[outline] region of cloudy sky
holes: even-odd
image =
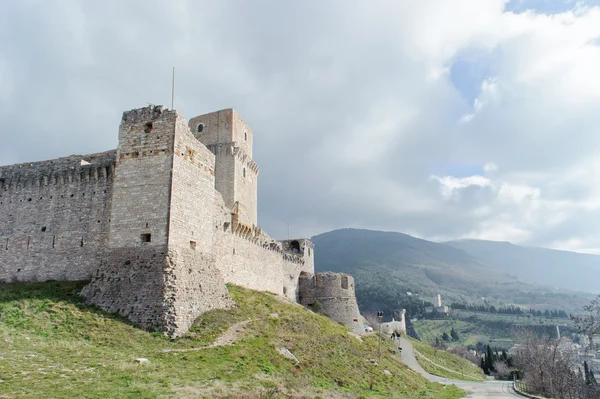
[[[152,103],[170,105],[171,67],[177,68],[175,106],[187,117],[234,106],[255,130],[254,157],[261,167],[259,182],[259,222],[273,236],[285,239],[289,222],[291,236],[308,236],[344,226],[399,231],[433,240],[480,238],[588,252],[600,253],[600,1],[495,0],[339,1],[224,0],[214,1],[50,1],[2,0],[0,4],[0,165],[115,149],[121,112]]]

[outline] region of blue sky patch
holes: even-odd
[[[447,164],[430,165],[430,175],[434,175],[442,177],[445,176],[451,176],[459,178],[467,177],[477,175],[484,175],[483,165],[474,163],[473,164],[463,163],[449,163]]]
[[[511,0],[505,5],[505,10],[517,13],[521,13],[530,10],[540,13],[551,14],[556,14],[571,10],[579,3],[584,6],[596,6],[600,5],[600,0]]]
[[[481,85],[484,80],[489,77],[491,71],[484,61],[480,59],[471,60],[458,58],[450,68],[450,79],[453,85],[469,105],[473,106],[474,101],[479,95],[481,89]]]

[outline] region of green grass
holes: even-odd
[[[485,376],[480,368],[469,361],[454,355],[442,349],[437,349],[424,342],[418,341],[411,338],[411,342],[414,348],[419,353],[415,353],[420,365],[429,373],[444,377],[455,379],[475,381],[485,381]]]
[[[230,286],[229,291],[238,306],[230,310],[214,310],[198,318],[188,334],[172,341],[161,334],[148,332],[135,328],[118,316],[106,314],[84,303],[77,295],[85,283],[77,282],[51,282],[44,283],[0,285],[0,398],[218,398],[222,397],[245,398],[329,397],[346,398],[423,398],[452,399],[462,397],[465,392],[455,387],[430,383],[404,366],[392,352],[394,346],[390,340],[384,339],[382,362],[374,365],[370,360],[378,358],[376,336],[363,337],[363,343],[350,335],[345,327],[296,305],[282,302],[272,295]],[[210,344],[233,324],[251,319],[234,345],[195,350],[165,352],[171,350],[197,349]],[[285,346],[300,360],[297,364],[279,355],[275,347]],[[149,359],[149,365],[138,365],[135,359],[141,357]],[[389,370],[393,376],[384,375],[383,369]],[[278,313],[278,318],[268,317],[272,313]]]

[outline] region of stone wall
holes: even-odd
[[[226,308],[232,305],[220,272],[214,266],[214,260],[212,256],[188,249],[170,249],[166,246],[155,246],[113,249],[103,258],[99,268],[88,285],[82,290],[82,296],[105,311],[118,313],[137,325],[145,329],[162,331],[170,336],[177,336],[185,333],[198,315],[215,308]]]
[[[299,280],[299,286],[300,304],[310,307],[314,307],[315,302],[319,302],[323,313],[334,320],[344,324],[356,333],[363,333],[364,329],[355,295],[354,278],[347,274],[326,272],[315,275],[308,273],[301,273]]]
[[[178,112],[152,106],[135,110],[124,112],[119,131],[119,141],[111,217],[109,247],[113,248],[155,245],[166,245],[168,238],[168,222],[170,206],[171,184],[171,174],[173,165],[174,129]]]
[[[260,246],[250,240],[230,232],[219,232],[217,236],[217,245],[215,245],[215,255],[217,267],[221,272],[225,281],[253,289],[272,292],[276,294],[283,294],[282,282],[283,278],[283,258],[280,252]]]
[[[170,206],[169,235],[169,245],[184,248],[190,248],[201,252],[212,253],[215,229],[213,213],[215,206],[214,155],[192,135],[184,118],[178,115],[175,125],[175,148],[174,152]]]
[[[115,150],[102,153],[70,156],[53,160],[0,167],[0,282],[62,280],[79,280],[88,279],[95,269],[106,247],[109,226],[115,157]]]

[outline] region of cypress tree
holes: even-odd
[[[488,367],[487,366],[487,360],[485,359],[485,355],[480,358],[480,366],[484,373],[484,374],[489,375],[490,372]]]
[[[442,339],[447,342],[450,341],[450,338],[448,334],[446,334],[448,333],[444,331],[443,336],[442,334]]]
[[[587,362],[588,361],[584,361],[584,372],[585,382],[588,386],[589,385],[591,384],[590,377],[590,373],[589,368]]]
[[[487,345],[486,364],[486,366],[489,370],[491,372],[495,371],[494,363],[494,359],[492,350],[490,346],[488,345]]]
[[[459,341],[459,336],[455,329],[452,326],[451,330],[450,335],[453,341]]]

